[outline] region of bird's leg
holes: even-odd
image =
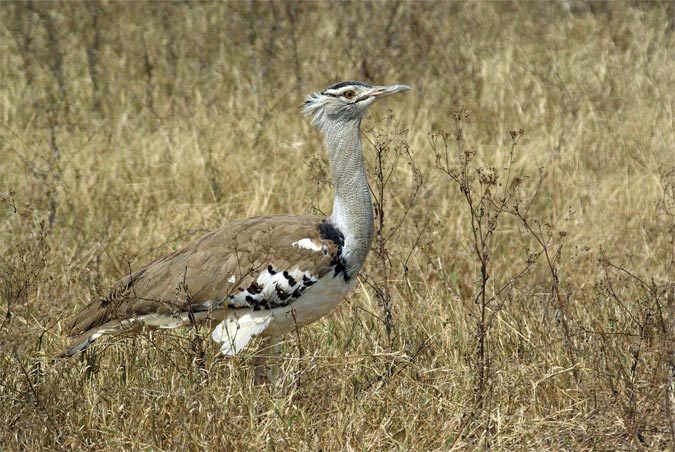
[[[263,339],[258,352],[253,359],[254,371],[254,383],[257,387],[267,382],[272,387],[276,387],[280,385],[283,379],[282,376],[280,361],[279,357],[281,353],[281,344],[280,337],[267,337]]]

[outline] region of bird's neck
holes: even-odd
[[[328,152],[330,169],[335,191],[333,210],[329,220],[344,236],[343,254],[349,274],[354,274],[359,271],[366,259],[374,234],[374,220],[369,189],[367,182],[361,141],[360,120],[332,124],[324,129],[325,143]]]

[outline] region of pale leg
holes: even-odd
[[[281,368],[281,362],[279,358],[281,353],[281,337],[265,337],[262,341],[256,355],[253,359],[254,371],[254,385],[259,386],[266,383],[275,388],[281,384],[283,379]]]

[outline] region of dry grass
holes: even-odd
[[[0,313],[0,450],[196,450],[674,450],[675,437],[675,32],[675,9],[669,3],[239,3],[108,3],[1,3],[0,30]],[[221,359],[207,340],[204,367],[197,366],[204,331],[185,331],[101,342],[83,359],[48,361],[68,343],[62,331],[69,316],[129,270],[233,219],[267,213],[329,211],[331,196],[320,139],[296,109],[307,93],[348,77],[379,83],[409,83],[415,90],[388,102],[396,120],[378,106],[366,122],[367,136],[385,156],[402,155],[384,191],[385,231],[401,223],[392,238],[372,254],[360,287],[336,312],[285,343],[286,395],[252,386],[247,358]],[[366,148],[374,185],[377,150]],[[391,306],[391,321],[386,328],[382,309]],[[418,174],[406,163],[408,145]],[[424,181],[412,203],[417,175]]]

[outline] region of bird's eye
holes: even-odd
[[[356,95],[355,91],[351,90],[349,90],[345,92],[344,91],[343,95],[345,98],[349,100],[353,99]]]

